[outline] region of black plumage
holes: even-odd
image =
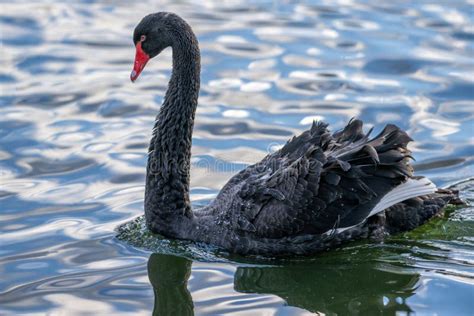
[[[375,138],[364,132],[361,120],[352,119],[345,128],[332,134],[325,123],[315,121],[310,129],[291,139],[284,147],[238,173],[225,185],[214,201],[202,209],[192,210],[189,198],[189,174],[193,125],[199,90],[200,54],[197,40],[189,25],[175,14],[162,12],[145,17],[135,29],[134,42],[150,57],[156,56],[164,47],[171,46],[173,50],[173,71],[163,105],[157,118],[150,144],[146,183],[145,204],[146,221],[150,230],[170,237],[208,242],[233,252],[271,255],[308,254],[338,245],[345,241],[369,236],[373,234],[397,232],[416,227],[440,211],[456,194],[446,191],[396,204],[376,216],[385,216],[385,221],[374,221],[369,215],[376,204],[392,190],[414,176],[407,145],[412,139],[395,125],[387,125]]]

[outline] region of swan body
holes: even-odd
[[[266,156],[263,160],[244,169],[231,178],[212,202],[203,208],[192,210],[189,195],[189,176],[193,125],[200,84],[200,54],[197,40],[189,25],[174,13],[162,12],[146,16],[135,29],[134,42],[137,52],[131,79],[136,80],[146,63],[167,47],[173,48],[173,70],[163,104],[157,117],[150,144],[147,168],[145,198],[145,215],[148,228],[167,237],[211,243],[234,253],[272,255],[310,254],[333,247],[350,240],[369,237],[380,238],[386,235],[415,228],[440,212],[451,201],[456,200],[456,192],[438,189],[429,179],[414,176],[410,161],[411,157],[407,145],[412,139],[395,125],[387,125],[376,137],[363,132],[363,123],[353,118],[343,130],[331,133],[324,122],[314,122],[310,129],[291,139],[279,150]]]

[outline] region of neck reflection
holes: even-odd
[[[190,260],[180,257],[169,255],[155,253],[150,256],[148,263],[148,277],[153,287],[155,299],[153,313],[154,316],[171,315],[184,315],[182,316],[194,315],[194,307],[191,295],[187,288],[188,280],[190,276],[192,263]]]

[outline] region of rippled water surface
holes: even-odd
[[[148,315],[153,311],[158,315],[270,314],[295,315],[318,312],[330,315],[416,314],[423,315],[474,315],[474,208],[455,209],[412,232],[390,238],[385,243],[355,242],[343,248],[309,258],[278,261],[232,257],[208,247],[144,236],[139,218],[129,225],[128,243],[117,239],[116,227],[133,220],[143,212],[144,175],[147,144],[155,116],[162,101],[170,71],[171,55],[169,49],[150,63],[136,84],[128,81],[134,54],[131,35],[135,24],[147,13],[163,10],[177,12],[188,20],[199,37],[202,53],[202,84],[193,142],[192,199],[196,206],[209,202],[232,174],[260,158],[309,126],[313,119],[325,119],[334,130],[340,128],[352,117],[358,117],[377,130],[392,122],[407,130],[416,141],[411,144],[417,172],[427,175],[439,186],[456,186],[465,200],[474,203],[473,137],[474,133],[474,37],[472,1],[389,1],[298,1],[239,2],[231,1],[180,2],[116,1],[12,1],[0,4],[1,65],[0,70],[0,315],[15,315],[21,313],[43,314]]]

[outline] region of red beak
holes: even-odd
[[[143,50],[141,46],[142,42],[138,42],[136,45],[136,52],[134,66],[130,76],[131,81],[133,82],[137,79],[144,68],[146,64],[150,58]]]

